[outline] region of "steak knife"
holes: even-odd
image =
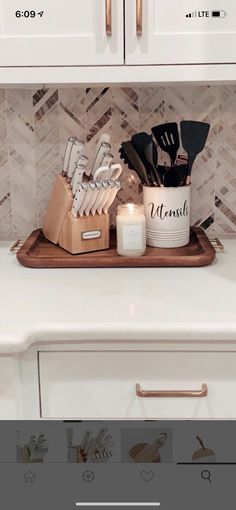
[[[109,180],[107,181],[109,186],[105,193],[104,192],[103,197],[101,201],[100,202],[99,206],[97,208],[97,212],[100,216],[102,213],[103,209],[108,201],[111,193],[115,187],[116,186],[114,181],[113,180]]]
[[[102,181],[101,184],[102,184],[101,189],[100,189],[95,202],[91,210],[91,213],[94,217],[100,204],[103,199],[104,195],[105,194],[107,189],[108,189],[109,185],[107,181]]]
[[[94,206],[98,196],[99,195],[99,191],[101,190],[103,186],[101,181],[96,181],[98,182],[94,182],[94,183],[96,187],[92,195],[91,196],[90,202],[88,204],[86,209],[85,210],[85,215],[87,216],[92,213],[93,206]],[[93,216],[95,214],[94,212]]]
[[[84,217],[83,216],[88,205],[91,199],[92,194],[95,192],[96,188],[96,186],[94,182],[88,182],[90,183],[86,184],[87,188],[87,190],[83,201],[78,211],[80,217]],[[82,183],[82,187],[84,185],[86,185]]]
[[[72,181],[71,182],[72,188],[72,192],[73,196],[75,196],[78,185],[78,184],[82,182],[83,176],[86,170],[86,169],[85,165],[77,163],[76,166]],[[79,160],[81,159],[80,157]]]
[[[109,209],[114,201],[118,192],[121,188],[121,184],[119,180],[116,180],[115,183],[115,188],[113,189],[112,190],[108,197],[107,201],[104,206],[103,209],[104,214],[107,214]]]
[[[74,217],[77,218],[78,212],[82,204],[86,194],[87,185],[83,184],[84,183],[79,183],[73,202],[71,212]]]

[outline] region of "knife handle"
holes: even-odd
[[[104,214],[107,214],[109,209],[114,201],[118,192],[121,188],[121,185],[119,181],[118,182],[117,180],[115,189],[112,190],[104,207],[103,206],[103,210]]]
[[[91,209],[91,213],[94,217],[96,213],[100,204],[103,199],[104,195],[105,192],[106,194],[106,191],[102,185],[101,188],[100,188],[95,202],[94,203],[93,207]]]
[[[67,177],[69,181],[72,179],[75,169],[76,164],[82,151],[84,150],[84,146],[83,142],[77,142],[73,144],[70,155],[68,168]]]
[[[71,212],[74,217],[77,218],[78,212],[84,200],[85,195],[86,193],[86,189],[85,191],[80,183],[79,185],[76,192],[76,193],[72,206]]]
[[[85,214],[85,216],[89,216],[89,215],[91,211],[91,204],[94,203],[94,198],[92,197],[96,196],[97,192],[97,189],[95,183],[91,182],[89,184],[88,192],[87,190],[87,195],[85,199],[85,204],[83,204],[83,214]]]
[[[113,159],[113,155],[110,153],[108,153],[104,155],[104,157],[101,162],[101,167],[110,167],[110,165]]]
[[[112,190],[110,186],[105,190],[105,191],[102,199],[97,209],[97,213],[100,215],[101,215],[104,208],[109,199],[110,195]]]
[[[100,137],[97,144],[95,152],[95,156],[93,166],[92,164],[91,175],[93,176],[97,168],[101,166],[101,162],[106,154],[110,152],[111,148],[110,139],[110,135],[106,133],[103,133]]]
[[[65,150],[63,159],[62,172],[65,175],[67,175],[69,163],[71,152],[73,146],[76,141],[78,141],[77,139],[73,137],[69,137],[67,143]]]
[[[90,201],[96,187],[92,188],[88,185],[87,187],[85,196],[80,208],[78,212],[79,212],[79,215],[82,219],[83,215],[84,217],[85,211]]]
[[[79,166],[77,163],[75,170],[71,183],[72,187],[72,191],[73,197],[76,193],[76,189],[77,191],[78,184],[82,182],[83,176],[85,172],[86,168],[84,165],[79,164]]]
[[[103,186],[101,195],[101,199],[97,208],[97,212],[100,216],[102,214],[102,210],[107,200],[107,196],[110,191],[110,187],[108,181],[103,181]]]
[[[94,217],[95,215],[97,206],[99,205],[100,201],[100,193],[102,189],[102,182],[98,181],[94,184],[96,184],[96,191],[94,195],[93,196],[93,200],[90,207],[90,215],[91,213]]]

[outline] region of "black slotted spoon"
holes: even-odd
[[[178,128],[177,123],[166,123],[159,125],[155,126],[151,129],[154,136],[160,148],[170,156],[171,166],[174,166],[178,151],[180,146],[180,142]]]

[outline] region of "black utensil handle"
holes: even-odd
[[[136,151],[132,145],[131,142],[127,141],[129,142],[123,142],[121,145],[125,153],[133,168],[133,169],[138,175],[142,183],[148,186],[151,186],[152,184],[148,176],[145,168],[143,164]]]
[[[158,183],[157,175],[156,174],[154,170],[150,165],[148,168],[146,166],[146,170],[149,178],[152,184],[152,186],[156,186],[155,187],[162,185]]]
[[[157,182],[159,187],[162,187],[163,185],[162,175],[158,167],[155,167],[155,173]]]

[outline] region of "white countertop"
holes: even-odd
[[[17,261],[15,255],[8,251],[13,242],[0,242],[0,282],[1,288],[0,325],[0,353],[10,353],[23,351],[36,342],[90,340],[169,341],[184,342],[205,341],[219,342],[223,341],[236,342],[236,238],[222,240],[225,248],[224,253],[218,253],[216,260],[212,265],[200,268],[100,269],[31,269],[21,266]]]

